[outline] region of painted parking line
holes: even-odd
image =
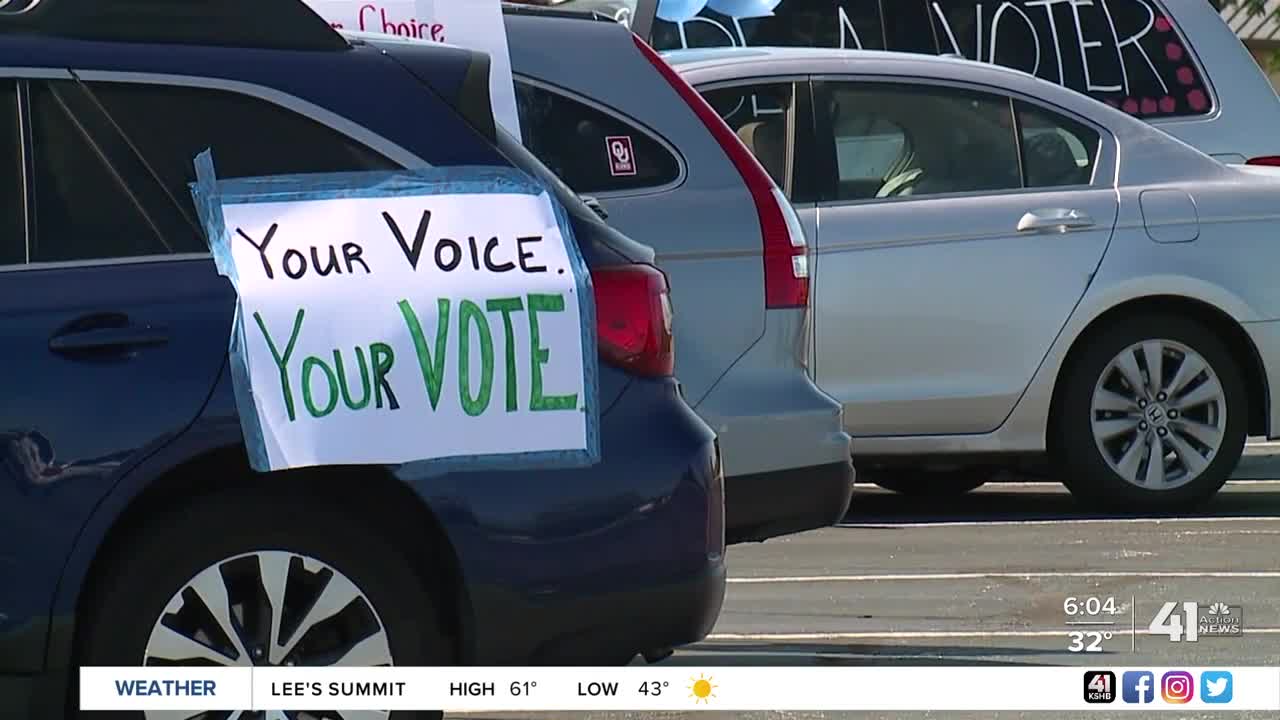
[[[893,574],[783,576],[779,577],[750,577],[730,578],[726,581],[731,584],[776,584],[936,581],[1002,579],[1022,580],[1031,579],[1088,578],[1172,579],[1179,578],[1280,579],[1280,571],[1081,571],[1077,572],[1023,572],[921,573]]]
[[[1010,520],[949,521],[883,522],[844,522],[833,527],[842,528],[860,528],[889,529],[909,527],[915,528],[979,527],[1089,524],[1157,524],[1227,523],[1250,522],[1280,522],[1280,516],[1273,516],[1237,516],[1182,518],[1074,518],[1052,519]]]
[[[755,641],[788,642],[813,642],[859,640],[928,639],[1034,638],[1039,637],[1062,638],[1067,632],[1061,629],[1049,630],[931,631],[907,631],[807,633],[713,633],[706,638],[708,642],[732,642]],[[1280,628],[1242,628],[1241,633],[1248,635],[1280,635]],[[1118,629],[1108,632],[1116,636],[1126,636],[1135,635],[1133,630]],[[1154,633],[1147,630],[1140,630],[1135,633],[1140,637],[1150,635],[1162,637],[1163,633]],[[699,651],[697,646],[680,650],[684,653]]]
[[[986,488],[997,490],[1005,488],[1028,488],[1047,489],[1062,485],[1057,480],[1044,479],[1046,480],[1028,480],[1009,481],[997,480],[990,483]],[[1280,487],[1280,479],[1268,478],[1251,479],[1247,478],[1232,478],[1227,481],[1227,487],[1237,486],[1242,487],[1251,487],[1275,485]],[[1277,444],[1277,450],[1280,451],[1280,444]]]

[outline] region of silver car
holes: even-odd
[[[1226,165],[1117,109],[1026,73],[962,59],[884,52],[752,48],[672,52],[666,58],[715,106],[789,194],[810,239],[815,318],[813,372],[819,386],[842,402],[861,474],[896,490],[962,491],[982,483],[994,469],[1026,455],[1058,457],[1070,490],[1093,504],[1144,509],[1180,509],[1206,500],[1220,488],[1240,456],[1246,435],[1280,435],[1280,281],[1280,179]]]
[[[635,3],[631,26],[661,51],[716,46],[805,46],[955,55],[1023,70],[1096,98],[1144,120],[1226,162],[1280,165],[1280,100],[1254,59],[1209,0],[934,0],[922,1],[810,0],[617,0]],[[1238,0],[1231,12],[1247,13],[1248,0]]]
[[[559,11],[507,6],[505,19],[524,144],[575,191],[588,196],[610,224],[656,251],[658,265],[669,278],[674,309],[676,372],[690,405],[718,434],[724,459],[727,542],[753,541],[833,524],[843,517],[851,497],[854,474],[839,404],[816,387],[806,370],[811,337],[806,241],[791,206],[763,169],[704,101],[650,49],[619,24]]]

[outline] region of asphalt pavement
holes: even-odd
[[[701,668],[742,665],[770,666],[977,665],[1022,666],[1280,666],[1280,445],[1252,445],[1233,480],[1203,512],[1173,517],[1104,515],[1081,510],[1059,484],[1040,482],[997,483],[943,502],[921,501],[860,485],[845,521],[836,527],[728,549],[730,582],[724,609],[710,638],[675,654],[661,664]],[[722,720],[729,718],[788,720],[950,718],[1076,718],[1078,713],[948,713],[810,712],[732,713],[710,709],[687,713],[488,713],[464,717],[596,720]],[[1242,608],[1244,635],[1173,642],[1146,629],[1166,601],[1220,602]],[[1068,617],[1063,608],[1067,598],[1114,598],[1114,615]],[[1086,633],[1081,640],[1100,646],[1100,652],[1072,651],[1072,631]],[[1115,710],[1115,717],[1170,718],[1170,713]],[[1267,713],[1233,713],[1232,718],[1272,717]],[[1224,716],[1187,712],[1178,718]]]

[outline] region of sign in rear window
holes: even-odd
[[[1016,68],[1085,93],[1136,116],[1149,119],[1210,113],[1212,97],[1173,21],[1154,0],[1007,0],[999,3],[974,0],[659,0],[651,40],[658,49],[727,46],[812,46],[957,54],[972,59]]]

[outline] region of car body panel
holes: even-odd
[[[656,250],[656,263],[670,279],[675,312],[676,372],[694,408],[719,435],[727,477],[758,475],[849,461],[849,437],[841,427],[840,406],[815,386],[806,371],[813,318],[808,308],[765,309],[761,231],[756,208],[742,177],[711,134],[671,86],[636,49],[631,34],[615,23],[545,16],[531,11],[506,14],[510,53],[517,80],[542,87],[613,116],[667,144],[679,157],[682,176],[674,183],[641,191],[591,192],[608,212],[608,223]],[[571,46],[594,63],[565,63],[557,48]],[[805,490],[780,477],[778,483],[802,494]],[[834,520],[845,510],[842,506],[828,513]]]
[[[624,117],[628,123],[671,141],[682,164],[681,178],[672,186],[637,191],[591,192],[608,211],[608,223],[656,250],[658,267],[669,277],[675,309],[675,332],[678,344],[676,371],[695,409],[716,382],[765,331],[763,266],[760,257],[759,227],[751,197],[733,165],[676,93],[634,48],[628,30],[614,23],[509,14],[505,16],[512,67],[518,79],[543,83],[576,100],[624,114],[629,110],[642,110]],[[595,63],[566,63],[554,49],[571,46],[584,57],[598,58]],[[600,147],[600,162],[606,162],[605,147]],[[713,271],[718,282],[706,282]]]
[[[242,453],[242,436],[225,360],[235,294],[206,254],[15,266],[0,270],[0,327],[21,345],[1,423],[4,443],[0,447],[0,691],[32,697],[32,718],[41,693],[26,690],[47,670],[56,686],[72,663],[75,613],[103,543],[140,496],[190,469],[185,463],[221,452]],[[601,364],[603,461],[590,469],[412,475],[412,466],[387,469],[413,490],[451,542],[471,598],[463,625],[476,633],[467,638],[466,659],[482,663],[581,662],[701,640],[718,614],[724,591],[722,469],[714,435],[685,403],[674,378],[643,379]],[[399,64],[369,45],[331,53],[86,42],[5,34],[0,40],[0,77],[67,78],[71,67],[80,79],[185,84],[251,94],[312,117],[408,166],[439,164],[517,165],[546,179],[547,173],[514,150],[484,142],[446,102]],[[107,357],[76,360],[80,369],[49,351],[49,336],[70,318],[85,313],[125,313],[137,322],[169,330],[168,344]],[[650,260],[653,253],[609,228],[564,187],[551,186],[568,211],[579,246],[590,268]],[[62,708],[39,709],[56,718]]]
[[[1050,256],[1028,251],[1023,261],[1044,262],[1042,274],[1027,278],[1025,265],[1014,266],[1007,247],[983,256],[966,253],[938,259],[946,243],[927,245],[900,241],[909,231],[892,211],[894,205],[963,204],[965,200],[946,197],[852,203],[834,209],[858,224],[839,239],[864,256],[836,273],[827,263],[836,249],[826,243],[830,204],[798,208],[808,227],[816,227],[816,372],[821,386],[839,397],[867,398],[866,406],[846,405],[846,425],[854,435],[854,456],[1043,452],[1054,387],[1069,350],[1096,319],[1128,302],[1156,297],[1185,298],[1215,308],[1269,344],[1268,322],[1280,317],[1280,288],[1267,276],[1272,263],[1258,261],[1280,253],[1275,227],[1280,219],[1280,183],[1273,172],[1247,172],[1226,165],[1139,120],[1075,92],[1016,71],[958,59],[866,51],[754,49],[674,51],[666,57],[696,86],[720,86],[732,80],[790,76],[915,78],[917,82],[948,82],[1030,99],[1107,129],[1115,145],[1114,163],[1100,163],[1093,189],[1064,191],[1075,206],[1088,194],[1112,212],[1114,231],[1109,241],[1089,233],[1065,233],[1046,241]],[[998,383],[960,374],[949,363],[931,383],[923,368],[912,368],[912,349],[923,352],[952,333],[945,318],[1002,349],[1016,347],[1016,361],[1003,357],[987,363],[1000,374]],[[1195,234],[1190,239],[1186,212],[1143,213],[1142,193],[1184,194],[1194,207]],[[863,352],[882,377],[859,395],[853,391],[869,363],[848,363],[839,380],[824,372],[824,357]],[[1275,386],[1280,376],[1280,358],[1260,353],[1267,389],[1268,435],[1279,433]],[[973,369],[991,346],[965,340],[958,345],[962,369]],[[986,219],[952,214],[911,219],[910,229],[955,216],[956,227],[985,227]],[[896,336],[897,355],[857,347],[857,343]],[[1019,192],[971,200],[991,213]],[[1044,323],[1030,343],[1024,343],[1032,307]],[[850,286],[869,283],[878,291],[854,304]],[[903,364],[916,375],[896,386],[884,381]],[[1017,339],[998,335],[1011,318],[1022,318]],[[938,290],[956,289],[951,305],[931,301]],[[1178,242],[1156,242],[1151,233],[1179,232]],[[863,332],[858,323],[883,323],[882,334]],[[831,321],[845,334],[827,341]],[[912,413],[915,392],[927,399]],[[898,284],[904,268],[910,268],[911,281]],[[958,280],[945,270],[969,268]],[[901,288],[921,287],[921,300]],[[981,327],[992,316],[994,330]],[[921,331],[921,318],[933,322]],[[1015,251],[1026,247],[1011,239]]]

